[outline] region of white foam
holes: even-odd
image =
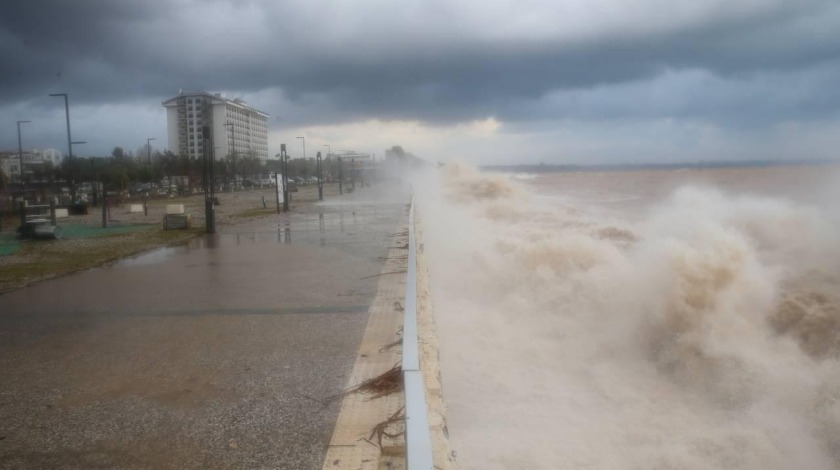
[[[530,195],[526,189],[464,167],[447,168],[439,181],[423,183],[430,190],[418,195],[440,332],[444,391],[449,410],[449,430],[461,469],[531,468],[666,469],[840,469],[840,369],[838,365],[840,314],[837,301],[838,265],[837,241],[818,209],[769,198],[732,196],[710,188],[685,187],[632,222],[605,218],[601,213]]]

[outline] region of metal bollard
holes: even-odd
[[[50,221],[52,226],[54,227],[57,225],[56,220],[56,209],[55,202],[51,199],[49,204],[50,216]]]
[[[106,228],[107,226],[107,209],[108,203],[107,194],[103,189],[101,201],[102,199],[102,211],[101,216],[102,224],[102,228]]]

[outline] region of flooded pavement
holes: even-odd
[[[179,247],[165,248],[106,266],[0,295],[0,468],[320,468],[340,402],[327,399],[341,392],[350,374],[383,263],[399,221],[404,220],[407,193],[373,187],[360,190],[337,201],[311,206],[263,219]]]

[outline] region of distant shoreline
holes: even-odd
[[[509,165],[483,165],[479,168],[486,171],[526,173],[565,172],[621,171],[646,170],[710,169],[733,168],[756,168],[794,166],[833,166],[840,165],[840,160],[829,160],[793,160],[773,161],[769,160],[753,161],[731,161],[713,162],[709,161],[674,163],[611,164],[595,165],[581,165],[531,164]]]

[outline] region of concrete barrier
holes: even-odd
[[[414,221],[414,202],[412,197],[408,225],[409,231],[408,258],[404,307],[402,370],[404,382],[405,406],[405,423],[406,461],[408,470],[434,470],[431,440],[427,410],[423,372],[420,368],[417,315],[417,290],[415,226]]]
[[[62,238],[62,230],[60,226],[53,226],[47,223],[43,223],[34,227],[34,235],[36,238],[53,239],[57,240]]]
[[[184,205],[182,204],[167,204],[166,209],[166,213],[167,215],[176,214],[182,214],[185,212]]]

